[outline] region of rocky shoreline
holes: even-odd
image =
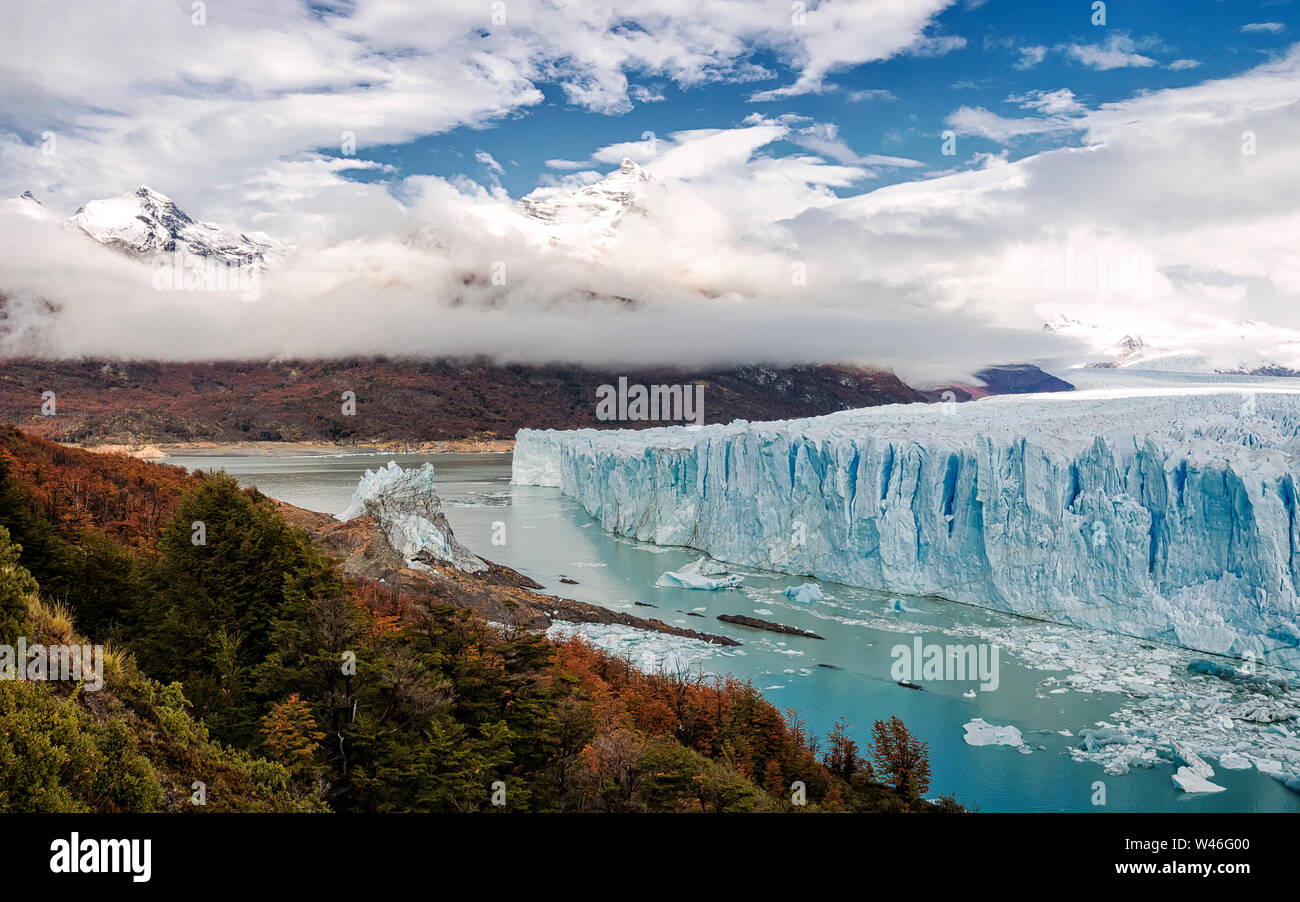
[[[115,453],[146,460],[160,460],[174,456],[219,456],[240,453],[248,453],[276,457],[317,454],[418,453],[510,453],[514,446],[514,439],[467,438],[455,440],[433,441],[382,441],[347,444],[323,441],[274,442],[270,441],[155,443],[117,444],[91,444],[61,443],[69,446],[96,453]]]
[[[644,618],[571,599],[540,594],[541,585],[512,569],[486,560],[487,569],[471,574],[448,565],[415,568],[409,565],[393,548],[377,521],[366,514],[346,521],[275,500],[276,507],[288,522],[307,531],[319,548],[338,560],[344,573],[366,583],[372,583],[409,596],[414,602],[429,601],[467,608],[486,620],[522,629],[543,631],[556,622],[615,624],[726,646],[741,645],[735,639],[670,625],[656,618]]]

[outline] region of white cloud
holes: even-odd
[[[908,48],[908,52],[912,55],[924,57],[942,56],[965,47],[968,43],[964,37],[952,35],[945,35],[941,36],[923,36],[919,38]]]
[[[894,101],[898,99],[892,92],[886,89],[867,89],[851,91],[846,96],[847,101],[855,103],[878,100],[887,101]]]
[[[1087,66],[1101,71],[1129,67],[1147,67],[1156,65],[1156,60],[1139,52],[1141,50],[1153,50],[1160,46],[1158,39],[1148,37],[1138,40],[1124,32],[1115,32],[1104,42],[1092,44],[1074,44],[1064,45],[1060,48],[1066,55]]]
[[[475,160],[490,171],[499,175],[504,173],[504,170],[500,163],[488,152],[479,148],[475,153]]]
[[[1032,90],[1021,95],[1008,97],[1008,101],[1020,104],[1022,108],[1035,110],[1050,115],[1071,114],[1083,111],[1083,106],[1075,99],[1075,95],[1071,90],[1063,88],[1053,91]]]
[[[1275,34],[1280,33],[1285,30],[1285,26],[1281,23],[1277,22],[1262,22],[1258,23],[1251,23],[1241,26],[1240,31],[1244,33],[1266,33]]]
[[[1201,64],[1199,60],[1183,58],[1185,59],[1176,59],[1169,64],[1168,68],[1175,71],[1180,71],[1187,70],[1199,67]]]
[[[834,123],[814,123],[795,130],[789,139],[795,144],[843,164],[854,164],[870,166],[911,168],[922,166],[920,162],[912,159],[881,155],[860,155],[854,151],[839,137],[838,128]]]
[[[1289,248],[1300,221],[1292,200],[1300,186],[1300,46],[1283,58],[1232,78],[1143,94],[1074,115],[1072,127],[1082,129],[1082,146],[1057,149],[980,170],[886,187],[804,215],[790,229],[797,236],[816,231],[828,257],[853,255],[861,270],[889,284],[896,295],[923,296],[932,307],[979,314],[988,324],[1025,324],[1063,312],[1085,321],[1102,321],[1114,330],[1152,333],[1207,355],[1218,365],[1231,367],[1243,347],[1232,324],[1245,317],[1272,326],[1279,336],[1300,328],[1300,262]],[[1044,278],[1049,263],[1068,257],[1095,262],[1145,261],[1150,278],[1147,285],[1082,291],[1056,288]],[[1238,136],[1246,128],[1271,137],[1266,151],[1243,157]],[[1293,366],[1300,362],[1300,345],[1278,343],[1267,348]]]
[[[1019,70],[1027,70],[1043,62],[1047,54],[1047,47],[1040,45],[1031,45],[1018,48],[1020,58],[1015,65],[1015,68]]]
[[[1081,131],[1085,127],[1082,119],[1060,115],[1014,118],[1001,115],[980,107],[961,107],[947,117],[946,122],[958,135],[972,135],[1003,143],[1025,136],[1067,133]]]
[[[509,0],[504,23],[494,23],[492,4],[441,4],[435,12],[381,0],[313,7],[290,0],[228,0],[207,9],[206,25],[192,25],[190,5],[163,0],[122,0],[113,4],[82,4],[70,12],[46,3],[21,4],[6,12],[0,43],[0,109],[9,130],[0,134],[6,164],[0,172],[0,193],[15,194],[34,186],[67,213],[88,197],[115,195],[147,181],[188,200],[195,213],[217,220],[275,214],[270,188],[289,177],[280,171],[317,159],[318,148],[337,148],[350,134],[358,149],[405,142],[462,126],[483,126],[543,102],[542,84],[557,84],[570,103],[598,112],[619,113],[662,98],[664,84],[686,89],[720,81],[743,82],[776,77],[751,58],[764,51],[794,70],[787,95],[821,90],[827,73],[909,51],[951,0],[866,0],[820,4],[796,25],[788,0],[714,0],[706,15],[683,12],[680,0],[629,0],[575,5],[565,0]],[[42,158],[37,135],[57,133],[59,154]],[[353,191],[339,175],[320,192]],[[262,210],[249,210],[254,195],[263,201]]]

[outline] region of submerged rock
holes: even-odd
[[[744,615],[727,615],[717,615],[717,619],[721,621],[772,632],[809,638],[823,640],[824,637],[810,631]]]

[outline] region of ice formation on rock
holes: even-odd
[[[656,544],[695,547],[720,560],[908,595],[931,595],[1067,624],[1079,625],[1298,668],[1300,664],[1300,523],[1295,472],[1300,449],[1300,392],[1236,384],[995,397],[960,405],[894,405],[793,421],[609,431],[519,431],[514,457],[514,482],[558,486],[612,531]]]
[[[392,548],[409,563],[423,565],[442,563],[470,573],[486,570],[488,566],[455,539],[435,490],[435,475],[432,463],[426,462],[419,469],[405,470],[392,461],[385,467],[364,473],[347,508],[336,517],[344,522],[368,514],[378,522]]]

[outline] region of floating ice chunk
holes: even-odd
[[[1250,769],[1252,765],[1249,759],[1241,755],[1234,753],[1228,753],[1219,757],[1218,761],[1220,766],[1227,770],[1241,770]]]
[[[1176,764],[1185,765],[1189,771],[1200,777],[1207,778],[1214,775],[1213,768],[1184,743],[1176,740],[1171,740],[1172,756]]]
[[[656,582],[656,587],[665,587],[704,590],[715,590],[739,586],[744,581],[742,576],[727,574],[725,567],[702,557],[674,571],[669,571],[662,574]]]
[[[1188,767],[1184,766],[1178,768],[1177,772],[1171,778],[1174,784],[1179,788],[1188,793],[1214,793],[1224,791],[1225,787],[1212,783],[1203,776],[1198,774]]]
[[[1190,661],[1187,667],[1189,673],[1213,676],[1226,682],[1240,683],[1267,695],[1275,696],[1290,690],[1290,684],[1286,678],[1280,676],[1254,673],[1244,669],[1239,669],[1231,665],[1202,659]]]
[[[899,613],[921,613],[919,609],[914,609],[905,604],[901,598],[894,598],[890,600],[890,606],[889,610]]]
[[[1257,770],[1270,776],[1279,777],[1283,774],[1283,768],[1282,764],[1272,759],[1258,758],[1252,758]]]
[[[783,590],[783,594],[797,603],[809,603],[823,599],[823,594],[822,589],[818,585],[811,583],[806,583],[796,587],[792,586]]]
[[[1279,723],[1293,719],[1297,712],[1285,703],[1265,698],[1252,698],[1238,704],[1226,707],[1219,712],[1221,717],[1264,724]]]
[[[1132,737],[1122,731],[1112,728],[1104,727],[1096,729],[1089,728],[1080,731],[1080,747],[1091,753],[1109,745],[1126,745],[1132,742]]]
[[[963,697],[968,698],[974,698],[978,695],[974,690],[970,690],[963,693]]]
[[[964,725],[965,734],[964,739],[967,744],[973,746],[1001,745],[1014,746],[1023,746],[1023,739],[1020,730],[1013,726],[997,726],[988,723],[981,718],[976,718]]]

